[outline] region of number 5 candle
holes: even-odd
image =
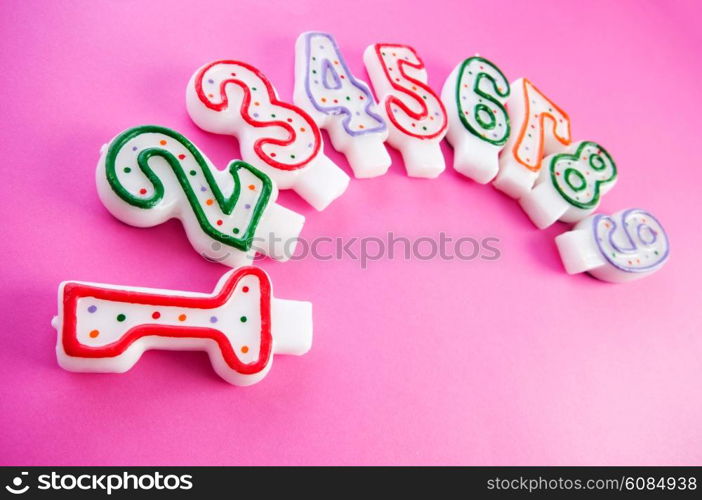
[[[195,123],[206,131],[236,136],[239,140],[242,157],[246,161],[269,175],[281,189],[292,189],[318,210],[322,210],[346,190],[350,178],[323,153],[323,144],[319,127],[306,112],[294,105],[280,101],[274,88],[265,76],[255,67],[240,61],[226,60],[209,63],[195,72],[187,87],[186,100],[188,112]]]
[[[302,355],[310,349],[312,340],[312,308],[309,302],[276,299],[272,295],[272,286],[266,273],[256,267],[247,267],[225,273],[212,294],[118,286],[80,282],[62,282],[59,287],[58,315],[51,321],[58,334],[56,350],[59,364],[66,370],[78,372],[126,372],[136,363],[145,351],[153,349],[206,351],[216,372],[229,383],[236,385],[250,385],[262,379],[271,367],[273,354],[287,354]]]
[[[382,112],[387,119],[389,128],[388,143],[401,152],[409,176],[433,178],[439,175],[445,168],[445,161],[439,144],[447,132],[447,113],[441,100],[427,84],[428,80],[427,72],[423,62],[414,49],[408,45],[388,44],[375,44],[367,48],[364,53],[364,61],[372,83],[379,99]]]
[[[500,157],[500,170],[492,185],[514,198],[520,198],[530,191],[536,180],[541,166],[541,161],[544,156],[562,151],[571,143],[570,123],[568,115],[542,93],[528,79],[522,78],[512,83],[510,96],[507,105],[512,130]]]
[[[304,223],[304,217],[275,203],[277,190],[268,176],[244,162],[232,161],[226,171],[216,169],[196,146],[178,132],[160,126],[142,126],[130,129],[120,134],[104,147],[97,168],[96,178],[99,197],[107,209],[119,220],[136,227],[152,227],[173,218],[181,219],[192,246],[205,257],[233,267],[250,263],[257,250],[279,260],[287,260],[294,251],[294,243]]]
[[[308,32],[300,35],[296,43],[294,102],[308,112],[319,126],[327,129],[333,145],[337,150],[345,154],[356,176],[360,178],[374,177],[385,173],[391,164],[391,159],[384,145],[388,135],[388,130],[385,120],[379,115],[375,101],[366,83],[356,78],[350,71],[334,39],[330,34],[318,32]]]
[[[447,138],[454,148],[454,169],[477,182],[484,184],[492,180],[497,174],[499,169],[498,156],[510,134],[510,124],[509,117],[504,105],[510,93],[510,84],[498,67],[488,60],[476,55],[463,61],[454,69],[447,79],[442,90],[442,99],[447,109],[449,124]]]

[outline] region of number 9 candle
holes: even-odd
[[[571,142],[570,122],[568,115],[542,93],[528,79],[522,78],[512,83],[510,96],[506,104],[511,124],[511,133],[500,156],[500,171],[493,182],[494,186],[514,198],[520,198],[530,191],[538,176],[543,156],[563,151]]]
[[[330,34],[318,32],[307,32],[299,35],[296,45],[294,102],[307,111],[319,126],[327,129],[333,145],[337,150],[344,153],[357,178],[373,177],[384,174],[391,164],[391,159],[385,147],[384,143],[388,136],[388,128],[384,119],[380,116],[374,99],[366,83],[356,78],[350,71],[334,39]]]
[[[208,64],[196,71],[187,86],[186,101],[188,112],[195,123],[205,130],[216,133],[236,136],[239,140],[242,158],[271,177],[280,189],[292,189],[318,210],[322,210],[346,190],[350,178],[323,153],[323,143],[319,127],[308,114],[297,106],[280,101],[274,88],[265,76],[255,67],[240,61],[224,60]]]
[[[440,142],[446,134],[448,123],[446,111],[440,97],[427,85],[428,77],[424,63],[413,48],[407,45],[389,44],[376,44],[368,47],[364,53],[364,61],[373,86],[380,102],[381,111],[388,121],[389,131],[388,143],[401,152],[409,176],[431,178],[438,176],[445,168],[445,161],[440,146]]]
[[[659,270],[668,260],[670,250],[668,237],[661,223],[649,212],[639,209],[627,209],[611,215],[598,214],[590,216],[580,222],[570,231],[557,236],[555,240],[565,268],[569,274],[586,272],[601,280],[612,282],[627,282],[642,278]]]
[[[510,84],[498,67],[488,60],[476,55],[463,61],[454,69],[447,79],[442,90],[442,99],[447,109],[449,124],[447,138],[454,148],[454,169],[477,182],[484,184],[492,180],[497,174],[499,169],[498,156],[510,134],[510,124],[509,117],[504,105],[510,93]]]

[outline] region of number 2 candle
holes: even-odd
[[[337,150],[345,154],[356,176],[360,178],[373,177],[384,174],[391,164],[391,159],[385,147],[384,143],[388,136],[388,128],[384,119],[379,113],[374,99],[366,83],[358,79],[351,73],[343,56],[335,40],[330,34],[318,32],[306,32],[299,36],[296,45],[294,102],[307,111],[321,128],[327,129],[333,145]]]
[[[527,79],[522,78],[512,83],[510,96],[507,105],[512,130],[500,157],[500,171],[493,182],[494,186],[514,198],[520,198],[530,191],[536,180],[541,166],[541,161],[544,156],[564,150],[571,142],[570,122],[568,115],[540,91]]]
[[[59,287],[58,314],[51,323],[58,332],[56,351],[59,364],[66,370],[78,372],[126,372],[136,363],[145,351],[152,349],[207,351],[215,372],[233,385],[250,385],[262,379],[270,369],[274,354],[304,354],[310,349],[312,340],[312,308],[309,302],[276,299],[272,295],[272,285],[267,274],[256,267],[245,267],[225,273],[212,294],[75,282],[62,282]]]
[[[454,69],[445,82],[442,92],[442,99],[447,109],[449,124],[447,138],[454,148],[454,169],[479,183],[487,183],[497,175],[499,169],[498,156],[510,134],[510,120],[504,105],[510,93],[510,84],[498,67],[488,60],[476,55],[463,61]]]
[[[275,90],[267,78],[255,67],[241,61],[225,60],[206,64],[194,74],[187,87],[186,100],[188,112],[195,123],[206,131],[236,136],[239,140],[242,158],[269,175],[281,189],[292,189],[318,210],[322,210],[345,191],[349,182],[348,175],[324,155],[322,137],[318,126],[308,114],[297,106],[279,100]]]
[[[433,178],[439,175],[445,168],[445,160],[439,144],[446,134],[448,122],[445,108],[440,98],[428,85],[428,75],[424,64],[414,48],[406,45],[390,44],[375,44],[367,48],[364,53],[364,62],[379,101],[382,112],[387,119],[389,128],[388,143],[401,152],[408,175],[415,177]]]

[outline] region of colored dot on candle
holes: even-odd
[[[350,96],[346,96],[346,100],[349,101],[351,100],[351,97]]]
[[[189,173],[191,176],[195,176],[196,175],[196,171],[194,170],[190,170]]]
[[[210,198],[211,199],[207,199],[206,202],[207,205],[210,206],[214,203],[214,200]]]
[[[232,76],[236,77],[236,73],[234,72],[232,72],[231,75]]]
[[[244,286],[242,289],[243,293],[248,293],[249,289],[249,287],[248,286]]]
[[[255,190],[255,185],[251,184],[248,186],[249,190],[253,190],[251,191]]]
[[[201,186],[201,192],[206,192],[207,190],[208,189],[204,186]]]
[[[213,84],[214,82],[214,80],[212,79],[208,79],[208,83]]]
[[[133,146],[132,149],[132,151],[137,151],[138,148],[135,146]]]
[[[165,140],[160,140],[160,145],[166,145],[167,143],[167,141]]]
[[[344,75],[340,75],[341,80],[342,79],[345,79],[345,76]]]
[[[293,154],[292,154],[289,156],[293,159],[295,159],[296,156]]]
[[[359,129],[363,129],[366,127],[362,124],[359,124]]]
[[[274,158],[276,157],[276,153],[275,152],[271,152],[270,155],[270,156]]]
[[[89,336],[92,338],[96,338],[99,334],[100,333],[99,330],[95,329],[89,332]]]
[[[304,133],[306,130],[306,128],[305,127],[301,127],[300,129],[301,130],[299,131]]]
[[[216,224],[219,226],[221,226],[223,223],[224,222],[220,219],[216,221]]]
[[[216,323],[218,320],[219,319],[215,316],[211,316],[210,318],[210,322],[212,323]]]
[[[258,113],[253,113],[253,115],[256,119],[259,115]]]
[[[126,316],[125,315],[120,313],[121,314],[118,314],[116,318],[118,320],[116,321],[123,322],[126,318]]]
[[[97,309],[98,308],[94,305],[92,305],[88,308],[88,312],[90,313],[94,313]]]
[[[360,100],[364,100],[364,96],[362,95],[360,95],[359,98]]]
[[[213,98],[215,96],[213,94],[209,93],[208,96],[209,98]]]
[[[321,100],[321,102],[325,103],[327,100],[325,97],[322,97]]]
[[[145,188],[141,188],[139,191],[139,193],[143,195],[147,193],[147,190]]]
[[[260,104],[260,102],[256,101],[254,103],[255,106],[259,106]]]
[[[245,354],[249,351],[249,350],[248,346],[242,346],[241,348],[241,352]]]
[[[131,168],[129,167],[125,167],[124,170],[125,173],[129,173],[131,172]]]
[[[293,121],[292,118],[287,118],[287,122],[292,122]]]
[[[247,322],[247,318],[246,316],[242,316],[240,319],[241,322],[243,323]]]
[[[181,160],[185,159],[186,156],[184,154],[180,154],[179,153],[178,158]]]
[[[186,320],[187,318],[186,314],[181,314],[178,316],[178,320],[181,321],[181,322]]]
[[[245,209],[250,209],[251,207],[251,205],[250,204],[246,204],[245,207]]]
[[[238,234],[240,232],[239,228],[234,228],[233,231],[234,234]]]
[[[159,319],[161,315],[160,312],[156,311],[155,310],[152,314],[152,318],[155,319]]]
[[[255,91],[258,89],[255,87],[250,88],[253,90],[251,91]]]

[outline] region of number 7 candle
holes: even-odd
[[[145,351],[153,349],[206,351],[216,372],[229,383],[236,385],[250,385],[262,379],[270,369],[274,353],[301,355],[310,350],[312,339],[312,308],[309,302],[273,298],[270,279],[266,273],[256,267],[245,267],[225,273],[212,294],[108,285],[82,282],[62,282],[59,287],[58,315],[51,321],[58,334],[56,350],[59,364],[66,370],[78,372],[101,372],[124,373],[136,364]]]
[[[522,78],[512,83],[510,96],[506,104],[511,124],[511,132],[500,157],[500,171],[493,182],[494,186],[514,198],[520,198],[530,191],[538,176],[543,157],[564,150],[571,142],[570,122],[567,114],[534,86],[529,80]]]
[[[358,79],[351,73],[335,40],[330,34],[318,32],[307,32],[300,35],[296,43],[294,102],[307,111],[321,128],[327,129],[333,145],[337,150],[344,153],[356,176],[360,178],[374,177],[385,173],[391,164],[391,159],[385,147],[384,143],[388,136],[388,128],[384,119],[380,116],[374,99],[366,83]]]
[[[364,53],[364,62],[379,101],[382,113],[386,117],[389,128],[388,143],[401,152],[409,176],[431,178],[438,176],[445,168],[445,161],[440,146],[441,141],[446,134],[448,124],[446,111],[440,98],[428,85],[428,76],[424,63],[413,47],[405,45],[379,43],[368,47]]]
[[[492,180],[499,171],[498,156],[510,134],[510,124],[509,117],[504,105],[510,93],[510,84],[498,67],[488,60],[477,55],[466,59],[457,66],[448,77],[442,90],[442,99],[447,109],[449,124],[447,138],[454,148],[454,169],[479,183],[484,184]]]
[[[324,154],[322,137],[318,126],[305,111],[294,105],[281,101],[269,80],[256,68],[246,63],[232,60],[223,60],[208,64],[196,71],[187,86],[186,101],[188,112],[195,123],[205,130],[216,133],[236,136],[239,140],[242,158],[271,177],[280,189],[292,189],[318,210],[322,210],[346,190],[350,178]]]

